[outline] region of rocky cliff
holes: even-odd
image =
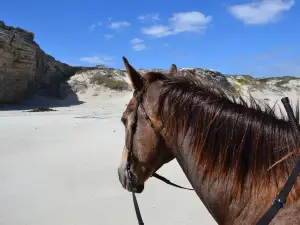
[[[80,68],[67,65],[56,60],[51,56],[45,53],[34,40],[34,34],[30,32],[17,27],[13,27],[5,25],[4,22],[0,21],[0,103],[17,103],[37,93],[43,95],[52,96],[62,98],[66,97],[67,94],[64,82],[74,74]]]

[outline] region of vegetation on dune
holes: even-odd
[[[102,85],[113,90],[117,90],[119,91],[126,90],[129,88],[128,84],[124,81],[116,79],[112,74],[108,73],[109,74],[101,75],[97,75],[93,76],[90,80],[90,83],[93,84]]]
[[[281,89],[285,91],[289,91],[292,89],[289,87],[285,86],[283,86],[287,84],[292,80],[299,80],[300,78],[291,76],[284,76],[282,77],[275,77],[263,78],[259,79],[262,80],[266,82],[269,81],[274,80],[277,82],[273,85],[276,87]],[[296,87],[299,87],[297,84]]]
[[[261,89],[265,88],[266,82],[264,81],[262,81],[258,79],[256,79],[248,75],[244,75],[246,76],[243,76],[236,78],[237,83],[242,86],[245,85],[249,85],[252,90],[255,89]]]
[[[238,95],[242,94],[241,93],[241,86],[237,84],[233,84],[233,88],[235,93]]]
[[[242,75],[244,76],[239,76],[235,78],[234,78],[237,83],[234,85],[234,89],[238,92],[240,91],[241,87],[242,86],[246,85],[249,86],[249,90],[253,91],[256,90],[261,90],[265,88],[268,88],[268,82],[275,81],[273,85],[277,88],[283,91],[290,91],[291,89],[290,87],[286,86],[285,85],[289,83],[292,80],[299,80],[300,78],[296,77],[288,76],[278,77],[258,78],[254,78],[248,75]],[[299,86],[297,85],[296,85],[297,87]]]

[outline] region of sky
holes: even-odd
[[[115,0],[108,1],[104,0],[99,1],[59,0],[44,1],[30,0],[2,1],[0,18],[6,25],[15,26],[34,32],[35,40],[44,51],[59,60],[71,65],[94,66],[100,63],[113,68],[124,68],[122,56],[126,57],[134,68],[141,69],[148,69],[152,68],[169,69],[172,63],[176,64],[178,68],[192,67],[214,69],[225,74],[247,74],[256,77],[285,76],[300,76],[300,4],[294,0],[212,0],[208,1],[190,0],[179,1],[161,0],[142,1],[130,0],[125,1]]]

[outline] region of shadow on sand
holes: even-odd
[[[1,105],[0,103],[0,111],[25,111],[34,109],[39,108],[52,108],[67,107],[76,105],[80,105],[86,102],[80,101],[75,93],[70,93],[65,99],[61,99],[50,97],[39,96],[39,95],[34,96],[30,99],[26,100],[21,103],[12,105],[13,104],[7,105],[3,104]]]

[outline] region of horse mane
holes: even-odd
[[[190,76],[166,75],[156,72],[152,72],[146,75],[148,82],[160,80],[162,84],[158,104],[158,115],[163,121],[169,143],[182,144],[183,140],[189,139],[190,148],[193,153],[195,162],[205,178],[222,178],[227,182],[229,174],[234,178],[230,188],[234,187],[238,195],[240,195],[246,183],[251,189],[258,192],[263,188],[270,188],[274,185],[279,189],[286,180],[295,165],[298,152],[292,131],[286,117],[281,110],[281,117],[275,115],[275,105],[272,107],[266,103],[263,108],[251,95],[248,103],[241,95],[228,95],[225,90],[218,86],[204,83],[196,77]],[[293,187],[299,190],[300,186],[299,182]],[[299,109],[296,113],[297,122],[299,120]]]

